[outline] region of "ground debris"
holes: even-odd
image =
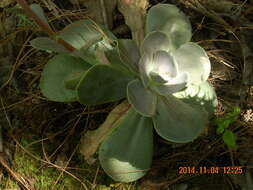
[[[14,0],[1,0],[0,4],[0,8],[4,8],[8,6],[12,3],[16,1]]]

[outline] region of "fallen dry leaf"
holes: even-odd
[[[91,157],[93,156],[104,139],[117,127],[118,123],[122,121],[125,117],[128,110],[129,110],[130,106],[125,100],[124,102],[115,107],[110,113],[105,121],[98,129],[91,131],[89,131],[82,137],[81,142],[79,149],[80,151],[84,156],[88,163],[92,163],[94,159]]]

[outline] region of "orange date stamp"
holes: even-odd
[[[216,166],[212,166],[208,167],[202,166],[180,166],[178,169],[178,173],[181,174],[243,174],[244,172],[243,167],[241,166],[222,166],[224,167]]]

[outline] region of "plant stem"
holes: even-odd
[[[138,46],[141,46],[140,45],[143,40],[145,35],[144,26],[145,20],[146,10],[148,6],[149,2],[148,0],[119,0],[118,2],[118,6],[119,10],[123,15],[125,19],[126,24],[128,25],[131,30],[133,40],[137,43]]]
[[[17,2],[25,11],[42,29],[43,30],[52,38],[55,39],[56,34],[49,25],[39,18],[35,12],[31,9],[26,1],[27,0],[16,0]],[[57,41],[59,43],[65,47],[65,48],[71,52],[76,50],[73,46],[62,39],[58,38]]]
[[[20,3],[20,5],[31,18],[46,32],[47,32],[49,36],[54,36],[55,34],[55,33],[48,24],[47,24],[38,17],[29,6],[26,1],[27,0],[16,0],[19,5]]]

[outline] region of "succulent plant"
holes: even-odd
[[[189,41],[191,37],[191,28],[189,20],[174,5],[158,4],[150,9],[147,16],[146,27],[146,36],[140,48],[138,67],[139,73],[139,77],[128,83],[127,88],[127,98],[132,107],[123,117],[117,128],[112,133],[102,144],[99,151],[99,157],[102,167],[114,180],[127,182],[136,180],[143,176],[151,166],[152,150],[153,132],[150,128],[154,126],[155,131],[163,138],[171,142],[178,143],[184,143],[191,142],[201,134],[208,123],[208,117],[211,118],[217,105],[217,100],[215,92],[211,86],[207,81],[211,68],[209,59],[203,48],[195,43]],[[142,132],[145,127],[146,133]],[[132,129],[132,125],[136,126]]]
[[[44,37],[35,39],[31,41],[32,46],[45,50],[59,53],[48,62],[43,70],[40,85],[43,95],[50,100],[64,102],[78,101],[85,105],[93,105],[116,101],[127,98],[126,111],[121,113],[112,125],[110,133],[104,139],[99,148],[99,160],[105,172],[115,180],[126,182],[134,181],[144,176],[151,166],[153,151],[153,134],[155,130],[162,138],[174,143],[185,143],[193,141],[201,134],[208,123],[208,118],[211,118],[217,105],[217,98],[214,90],[207,80],[211,69],[209,58],[202,47],[190,41],[191,37],[191,26],[188,19],[176,6],[167,4],[158,4],[150,9],[147,15],[145,33],[145,38],[139,47],[131,39],[118,39],[108,30],[90,20],[83,20],[72,23],[60,32],[55,38],[63,39],[76,50],[70,51],[52,39]],[[108,117],[112,117],[113,111]]]

